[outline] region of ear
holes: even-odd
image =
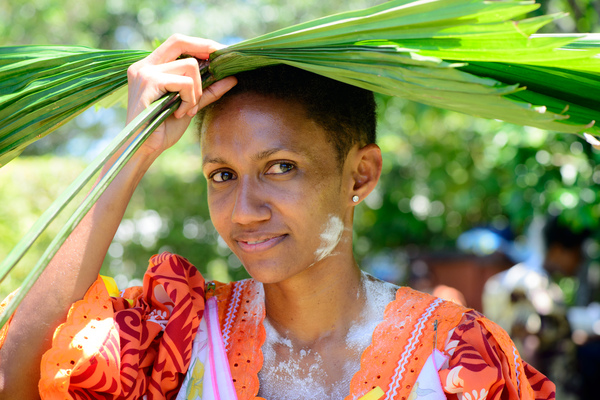
[[[382,157],[380,148],[375,144],[369,144],[356,150],[353,155],[352,174],[352,184],[349,201],[355,205],[366,198],[376,186],[380,178],[382,167]],[[359,201],[355,203],[350,199],[357,194]]]

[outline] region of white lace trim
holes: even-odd
[[[429,318],[433,312],[443,301],[443,300],[439,298],[432,302],[419,319],[416,324],[406,347],[399,361],[394,374],[390,388],[386,394],[385,400],[388,400],[396,398],[401,380],[408,360],[412,355],[418,343],[420,337],[425,326],[425,323]]]
[[[515,346],[513,346],[513,352],[515,365],[516,377],[517,385],[517,389],[520,396],[520,374],[519,367],[520,369],[519,356],[517,350]]]
[[[223,334],[224,348],[229,351],[229,342],[231,330],[240,304],[242,289],[246,281],[239,281],[234,283],[234,288],[232,297],[226,316],[222,334]]]

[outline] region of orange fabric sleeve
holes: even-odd
[[[65,322],[55,331],[52,348],[43,356],[41,365],[40,394],[43,399],[137,399],[146,395],[154,399],[172,398],[177,392],[189,366],[192,343],[204,310],[204,280],[198,271],[184,258],[167,253],[152,257],[142,288],[132,288],[124,292],[125,297],[111,298],[100,278],[90,288],[84,298],[73,305]]]

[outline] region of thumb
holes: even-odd
[[[220,99],[223,95],[237,84],[237,80],[234,76],[230,76],[214,83],[203,91],[203,93],[198,104],[198,109],[202,108]]]

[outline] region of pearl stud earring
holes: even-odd
[[[359,201],[359,197],[358,195],[354,195],[352,198],[352,200],[355,204],[356,203]]]

